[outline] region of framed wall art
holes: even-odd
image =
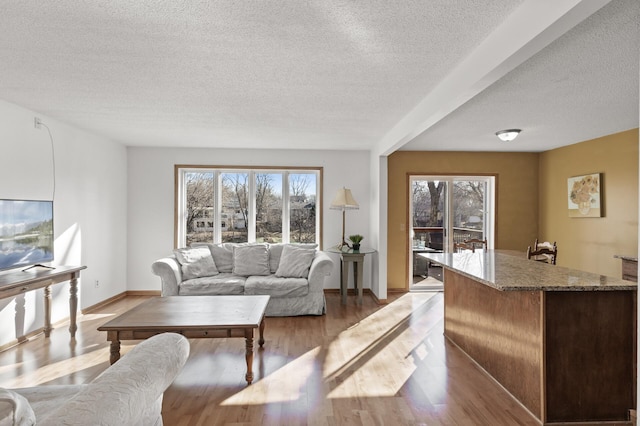
[[[601,204],[602,188],[601,184],[602,180],[602,173],[594,173],[585,175],[572,177],[568,178],[568,207],[569,217],[578,217],[582,218],[593,217],[602,217],[602,208]]]

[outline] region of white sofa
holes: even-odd
[[[62,425],[79,426],[95,425],[110,426],[159,426],[163,424],[161,414],[163,394],[166,389],[175,379],[187,360],[189,353],[189,342],[185,337],[174,333],[164,333],[152,337],[139,343],[128,353],[88,384],[74,385],[46,385],[28,388],[14,389],[0,389],[0,425],[19,425],[58,426]]]
[[[191,247],[174,250],[174,255],[157,260],[152,265],[152,271],[162,279],[162,296],[189,295],[229,295],[236,294],[271,295],[265,314],[272,316],[321,315],[325,313],[324,279],[332,272],[333,262],[327,254],[317,250],[315,244],[224,243],[220,244],[198,244]]]

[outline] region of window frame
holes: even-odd
[[[283,173],[282,195],[283,201],[282,222],[282,243],[290,243],[290,202],[289,198],[290,186],[289,175],[298,173],[303,174],[315,173],[316,177],[316,241],[320,250],[322,250],[323,220],[323,167],[258,166],[199,165],[175,164],[174,169],[174,248],[185,247],[187,234],[186,230],[185,205],[186,207],[185,174],[191,172],[205,172],[214,174],[215,187],[214,194],[215,199],[213,215],[214,227],[212,238],[212,243],[222,243],[221,213],[222,197],[222,173],[239,173],[246,172],[249,176],[248,182],[249,200],[248,204],[249,210],[247,231],[247,239],[250,243],[256,241],[256,224],[255,211],[256,207],[255,188],[255,174],[266,173]]]

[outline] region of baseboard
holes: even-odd
[[[161,291],[157,290],[130,290],[125,292],[127,296],[161,296]]]
[[[103,307],[128,296],[160,296],[162,292],[155,290],[130,290],[118,294],[86,308],[80,311],[81,314],[87,314],[92,312]]]
[[[31,340],[44,332],[44,328],[42,327],[28,333],[26,336],[20,336],[20,337],[0,346],[0,352],[4,351]]]
[[[370,292],[371,296],[374,300],[376,304],[381,305],[387,305],[388,303],[387,299],[379,299],[371,290]]]
[[[121,293],[104,300],[98,303],[81,310],[80,313],[84,315],[103,307],[109,304],[118,300],[122,299],[127,296],[127,292],[126,291]]]
[[[383,305],[387,305],[387,299],[380,299],[369,289],[365,288],[363,291],[363,296],[367,295],[371,296],[374,300],[376,304]],[[324,294],[339,294],[341,289],[331,288],[329,289],[324,289]],[[347,295],[354,296],[356,295],[355,290],[351,288],[352,289],[347,289]]]

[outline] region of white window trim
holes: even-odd
[[[279,173],[283,175],[282,190],[283,205],[282,218],[282,242],[290,242],[290,202],[289,197],[290,191],[289,178],[290,174],[315,174],[316,182],[315,192],[316,212],[315,216],[316,242],[322,248],[322,213],[322,181],[323,171],[321,167],[298,168],[280,167],[255,167],[251,168],[227,166],[220,167],[216,166],[193,166],[175,165],[176,202],[175,209],[176,221],[175,225],[174,240],[175,247],[184,247],[186,243],[187,232],[186,227],[186,207],[185,174],[195,172],[207,172],[213,174],[213,179],[216,185],[213,216],[214,226],[212,238],[214,243],[220,243],[222,239],[221,216],[222,194],[221,188],[222,182],[222,174],[227,173],[249,173],[249,194],[254,195],[249,198],[248,227],[248,242],[256,242],[256,220],[255,216],[256,202],[255,194],[256,182],[256,175],[260,173]]]

